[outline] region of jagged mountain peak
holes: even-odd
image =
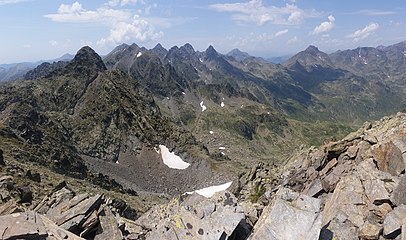
[[[289,59],[286,64],[288,66],[297,66],[297,62],[298,63],[303,66],[312,67],[316,66],[333,67],[333,63],[332,63],[330,58],[329,55],[321,51],[316,47],[312,45],[308,46],[305,50],[298,53]]]
[[[303,51],[310,54],[317,54],[317,53],[321,52],[317,47],[313,45],[310,45]]]
[[[151,52],[155,54],[162,60],[163,60],[166,55],[168,52],[169,51],[165,48],[159,43],[155,46],[155,47],[151,49]]]
[[[101,71],[102,71],[107,69],[102,59],[93,49],[88,46],[85,46],[80,49],[76,54],[74,58],[71,62],[70,65],[83,66],[90,66],[96,70]]]
[[[205,58],[208,59],[213,59],[218,58],[219,54],[218,53],[211,44],[205,51],[204,54],[205,52]]]
[[[237,48],[234,49],[230,51],[230,52],[225,55],[230,56],[234,58],[238,61],[242,61],[250,57],[250,55],[246,52],[244,52],[242,51]]]
[[[185,50],[190,54],[196,53],[195,52],[195,51],[193,47],[190,43],[187,43],[183,45],[180,49],[184,49]]]

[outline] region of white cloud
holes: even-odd
[[[0,5],[16,4],[17,3],[29,1],[30,0],[0,0]]]
[[[21,47],[26,48],[31,48],[33,46],[30,44],[25,44]]]
[[[60,6],[55,14],[48,14],[44,16],[54,21],[59,22],[81,23],[98,22],[111,22],[124,21],[128,19],[132,16],[130,12],[126,11],[103,7],[98,9],[94,11],[84,9],[79,2],[75,2],[70,5],[62,4]]]
[[[232,19],[238,22],[253,22],[260,26],[267,23],[293,25],[300,24],[304,18],[314,17],[320,15],[314,10],[305,10],[301,9],[294,4],[287,4],[283,7],[269,6],[265,6],[262,0],[251,0],[248,2],[232,3],[218,4],[214,4],[210,5],[211,9],[221,12],[229,12],[233,13]]]
[[[288,33],[289,30],[287,29],[283,29],[285,30],[282,30],[274,34],[276,35],[273,36],[277,37]]]
[[[316,35],[321,33],[325,33],[330,31],[334,26],[335,18],[331,15],[329,16],[328,17],[328,21],[323,22],[319,25],[315,27],[315,28],[311,33],[311,34]]]
[[[136,10],[126,9],[118,9],[115,7],[131,4],[135,4],[138,2],[144,3],[143,1],[135,0],[111,0],[101,7],[94,10],[88,10],[82,7],[82,4],[75,2],[71,4],[61,4],[57,11],[57,13],[44,15],[46,17],[57,22],[82,23],[97,23],[105,25],[110,28],[110,34],[97,42],[98,45],[103,46],[107,44],[115,45],[123,42],[156,40],[164,34],[159,31],[157,32],[152,24],[146,18],[142,18],[139,14],[135,14]]]
[[[397,14],[397,12],[393,11],[380,10],[374,9],[366,9],[356,12],[356,14],[359,14],[367,16],[384,16]]]
[[[287,43],[289,45],[295,43],[299,41],[297,37],[298,36],[294,36],[294,37],[288,40]]]
[[[365,27],[365,28],[358,30],[351,34],[347,35],[348,38],[352,38],[354,42],[357,42],[361,40],[366,38],[374,32],[379,28],[379,24],[377,23],[370,23],[370,24]]]
[[[110,35],[108,37],[100,39],[96,44],[103,46],[107,44],[118,44],[122,42],[128,42],[134,39],[141,41],[156,40],[163,36],[163,32],[155,32],[154,28],[145,20],[139,18],[139,16],[135,15],[133,20],[131,23],[125,22],[120,22],[115,24],[110,31]]]

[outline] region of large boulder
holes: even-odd
[[[276,194],[275,200],[265,208],[263,213],[254,228],[252,236],[249,238],[252,240],[260,240],[264,239],[277,240],[294,239],[299,240],[314,239],[318,239],[321,227],[320,200],[312,197],[294,192],[286,188],[281,188]]]

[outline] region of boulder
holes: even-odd
[[[398,176],[401,172],[405,170],[405,162],[404,164],[402,153],[398,147],[391,141],[381,144],[375,145],[373,149],[373,156],[374,158],[377,162],[378,168],[379,170],[387,172],[393,175]]]
[[[364,192],[364,188],[361,182],[357,177],[353,175],[349,175],[341,179],[334,191],[332,195],[327,201],[324,208],[323,213],[323,226],[327,225],[330,221],[339,216],[342,217],[349,221],[357,227],[361,227],[364,223],[365,213],[368,211],[366,205],[366,197]]]
[[[29,212],[17,213],[9,215],[0,216],[0,233],[2,233],[2,239],[27,239],[32,238],[37,239],[46,238],[47,234],[45,227],[43,223],[35,212]]]
[[[321,200],[297,193],[285,188],[281,188],[276,194],[276,197],[274,201],[264,209],[263,213],[254,228],[253,233],[250,238],[252,240],[273,239],[271,240],[294,239],[318,239],[321,226],[320,205],[320,201]]]
[[[20,200],[19,203],[31,203],[33,199],[33,194],[29,187],[27,186],[19,188],[18,188]]]
[[[102,211],[99,217],[100,222],[100,226],[96,235],[94,239],[96,240],[111,239],[123,239],[123,236],[119,228],[118,229],[118,224],[116,219],[114,215],[111,211],[107,206],[104,206]]]
[[[372,240],[379,239],[379,236],[382,229],[382,226],[376,225],[378,224],[374,224],[367,222],[360,228],[359,232],[359,236],[358,234],[359,239],[368,240]]]
[[[406,205],[406,175],[403,175],[400,179],[399,183],[393,191],[391,199],[394,205],[398,206],[402,204]]]
[[[400,234],[401,228],[406,222],[406,205],[401,205],[393,209],[393,211],[389,212],[386,216],[384,220],[384,230],[383,232],[384,236],[389,237],[395,237]]]
[[[186,197],[185,199],[180,198],[176,198],[166,205],[158,206],[152,209],[137,219],[136,224],[146,229],[152,229],[146,236],[146,239],[210,239],[214,240],[225,239],[233,234],[240,222],[244,220],[244,214],[242,208],[238,205],[235,197],[227,191],[217,193],[210,198],[206,198],[195,193]]]
[[[44,239],[59,239],[78,240],[83,239],[69,232],[64,230],[59,227],[54,223],[44,216],[32,211],[28,211],[26,212],[16,213],[8,215],[0,216],[0,231],[2,234],[2,239]]]

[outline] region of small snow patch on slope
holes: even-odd
[[[173,169],[185,169],[189,167],[190,165],[190,164],[184,161],[178,156],[171,152],[169,150],[166,146],[162,145],[159,145],[161,156],[164,164]]]
[[[141,52],[137,52],[139,53],[135,56],[138,58],[143,55],[142,54]]]
[[[224,102],[221,102],[221,107],[224,107],[225,106]]]
[[[205,196],[203,197],[209,198],[211,197],[217,192],[223,191],[227,189],[231,186],[232,182],[230,182],[220,185],[213,186],[190,192],[187,192],[187,194],[192,194],[195,192],[200,195]]]
[[[202,112],[206,110],[207,108],[204,104],[203,100],[202,102],[201,100],[200,105],[202,109]]]

